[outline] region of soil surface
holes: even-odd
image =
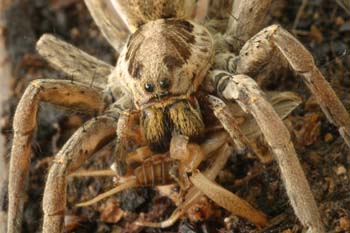
[[[70,178],[69,183],[65,224],[68,232],[114,232],[204,232],[277,232],[303,232],[301,225],[293,213],[280,178],[278,169],[274,161],[263,165],[256,157],[232,155],[225,169],[219,176],[217,182],[251,203],[270,217],[272,225],[263,229],[257,229],[247,221],[233,216],[206,200],[201,200],[210,206],[210,215],[200,221],[194,221],[196,213],[189,213],[174,225],[166,229],[144,228],[135,226],[133,222],[140,217],[140,213],[146,213],[141,217],[157,221],[165,220],[171,214],[175,207],[174,203],[167,197],[162,196],[153,188],[140,188],[126,191],[86,208],[75,208],[75,204],[93,197],[113,187],[113,178]],[[7,27],[3,32],[5,36],[13,70],[13,77],[11,81],[11,97],[2,104],[4,113],[1,117],[1,131],[6,140],[5,154],[1,155],[8,161],[13,131],[11,127],[14,112],[20,97],[30,81],[39,78],[69,78],[51,68],[35,51],[35,43],[43,33],[51,33],[95,56],[111,64],[115,64],[117,56],[105,40],[92,20],[82,0],[29,0],[16,2],[6,13]],[[265,90],[286,90],[296,92],[303,98],[303,102],[286,120],[301,162],[318,204],[327,232],[350,232],[350,151],[335,128],[326,119],[300,78],[290,71],[284,71],[275,78],[261,81]],[[350,16],[332,0],[315,0],[311,1],[291,0],[274,1],[268,23],[278,23],[293,33],[314,55],[316,63],[350,113]],[[66,111],[47,104],[42,104],[38,116],[38,125],[32,145],[33,151],[25,204],[23,232],[39,232],[42,218],[41,204],[46,174],[54,156],[71,135],[89,116]],[[93,160],[86,163],[83,169],[107,169],[112,162],[111,156],[113,144],[109,144],[97,153]],[[5,184],[0,193],[0,208],[6,212],[7,192]]]

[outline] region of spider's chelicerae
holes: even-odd
[[[16,232],[20,230],[23,201],[23,189],[30,161],[30,147],[39,102],[43,101],[85,112],[100,114],[87,122],[72,137],[56,156],[48,174],[43,203],[44,218],[43,232],[59,233],[63,231],[63,220],[66,203],[66,176],[73,172],[99,148],[116,137],[116,147],[114,152],[116,176],[124,177],[134,170],[134,176],[114,191],[139,185],[159,185],[169,182],[177,182],[183,192],[183,201],[179,201],[179,207],[168,220],[158,224],[143,222],[138,224],[166,227],[170,225],[203,193],[215,202],[235,214],[245,218],[258,226],[265,226],[268,221],[264,214],[256,210],[243,200],[214,183],[215,178],[234,149],[238,151],[255,150],[246,131],[239,126],[232,114],[231,102],[236,102],[246,112],[252,115],[270,147],[279,166],[286,190],[296,215],[309,233],[323,233],[324,229],[315,201],[299,162],[288,132],[279,115],[284,116],[294,108],[296,104],[275,110],[252,78],[258,75],[268,75],[268,71],[278,62],[288,66],[298,74],[313,93],[329,121],[337,126],[346,143],[350,146],[350,117],[334,92],[315,65],[312,56],[293,36],[278,25],[274,25],[261,29],[272,0],[257,0],[235,1],[232,5],[232,15],[226,23],[220,23],[209,17],[203,18],[195,0],[112,1],[108,0],[85,0],[89,10],[104,36],[120,54],[115,68],[50,35],[43,35],[37,45],[38,52],[56,68],[70,75],[74,74],[74,82],[66,80],[35,80],[27,88],[17,108],[13,124],[14,134],[10,166],[8,232]],[[139,168],[131,169],[127,146],[131,129],[137,125],[140,130],[140,146],[148,146],[151,150],[141,150],[147,159],[140,162]],[[212,1],[207,9],[219,15],[225,10],[220,1]],[[213,125],[204,109],[210,109],[222,125],[213,133]],[[203,160],[212,159],[211,165],[203,171],[197,169]],[[117,4],[125,17],[119,16],[114,9]],[[227,131],[227,140],[226,133],[220,132],[221,127]],[[167,156],[154,156],[159,152]],[[292,102],[293,95],[286,97]]]

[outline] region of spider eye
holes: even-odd
[[[154,89],[154,85],[151,83],[146,83],[144,86],[145,90],[148,92],[153,92]]]
[[[159,83],[160,87],[163,89],[164,89],[168,88],[170,83],[169,79],[166,78],[162,79]]]

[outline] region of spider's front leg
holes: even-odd
[[[301,223],[308,228],[308,233],[320,233],[324,232],[323,226],[317,206],[310,188],[300,163],[298,159],[288,131],[280,118],[274,110],[270,103],[265,99],[263,94],[254,80],[245,75],[232,75],[224,71],[216,71],[210,73],[207,78],[205,84],[214,87],[220,96],[229,101],[237,101],[241,108],[253,115],[267,142],[272,149],[276,160],[279,166],[284,183],[294,211]]]
[[[28,172],[30,163],[31,145],[32,134],[36,126],[36,119],[39,102],[44,101],[69,108],[75,110],[86,112],[95,113],[101,112],[104,108],[104,103],[101,93],[85,85],[78,85],[78,83],[73,83],[69,81],[55,80],[35,80],[28,86],[21,99],[17,107],[13,124],[14,136],[11,153],[11,157],[9,175],[9,194],[8,217],[8,233],[20,232],[21,223],[21,217],[23,206],[23,202],[25,182]]]
[[[115,131],[117,126],[116,119],[118,115],[114,113],[97,117],[87,122],[81,127],[75,133],[66,143],[62,149],[58,153],[55,157],[52,165],[49,171],[44,193],[43,202],[44,219],[43,226],[43,233],[60,233],[64,231],[64,214],[66,206],[67,178],[68,175],[76,170],[100,148],[110,141],[115,137]]]
[[[237,62],[237,73],[253,76],[259,73],[269,60],[276,58],[286,60],[293,70],[302,77],[305,83],[317,100],[328,120],[337,127],[340,133],[349,147],[350,147],[350,116],[330,85],[316,66],[312,56],[304,47],[301,43],[288,32],[279,26],[273,25],[264,29],[246,43],[240,52],[240,56]]]

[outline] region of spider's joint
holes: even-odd
[[[64,210],[59,210],[49,214],[46,215],[50,216],[64,216],[65,214],[65,210],[63,209]]]
[[[54,160],[53,158],[53,163],[59,164],[62,165],[66,164],[66,160],[63,158],[55,158]]]
[[[212,95],[208,95],[207,98],[208,101],[210,106],[211,106],[213,110],[214,108],[214,111],[218,111],[222,110],[225,106],[225,103],[220,99]]]
[[[257,99],[258,100],[256,97],[252,97],[249,99],[250,103],[254,104],[252,103],[256,103]]]
[[[43,81],[41,80],[35,80],[31,82],[31,86],[32,86],[37,89],[41,89],[42,87],[41,83],[43,83]]]

